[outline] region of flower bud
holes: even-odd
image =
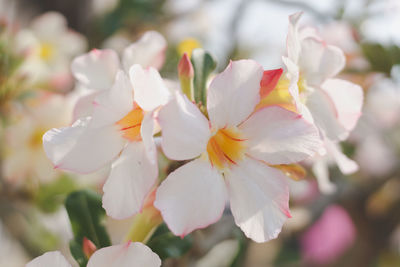
[[[84,236],[82,243],[82,248],[85,255],[88,259],[90,258],[93,253],[97,250],[97,248],[94,243],[85,237]]]
[[[180,81],[182,92],[187,95],[187,97],[191,100],[193,100],[193,84],[194,70],[191,62],[189,57],[187,53],[184,53],[178,65],[178,73]]]
[[[178,65],[178,73],[180,78],[182,77],[189,78],[193,78],[194,74],[193,66],[187,53],[184,53]]]

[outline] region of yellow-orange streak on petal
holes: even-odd
[[[270,166],[280,170],[286,175],[290,178],[296,181],[299,181],[304,179],[307,173],[306,171],[301,165],[297,164],[291,164],[287,165],[283,164],[281,165],[274,165]]]
[[[283,77],[279,81],[274,89],[267,95],[261,99],[257,106],[255,110],[258,110],[265,107],[273,105],[277,105],[294,112],[297,112],[297,109],[294,100],[289,91],[290,82],[287,78]],[[299,92],[300,96],[306,89],[306,83],[304,79],[300,76],[298,83]]]
[[[124,117],[116,123],[120,128],[120,131],[124,132],[123,133],[123,137],[131,141],[137,141],[141,139],[141,124],[144,116],[144,112],[141,108],[137,106]]]
[[[243,158],[244,152],[246,147],[245,143],[246,139],[243,139],[240,133],[234,128],[225,128],[217,131],[216,134],[211,137],[207,145],[207,151],[209,159],[212,165],[220,169],[224,169],[224,168],[236,163]]]

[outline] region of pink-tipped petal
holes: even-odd
[[[161,267],[161,261],[158,255],[153,252],[150,248],[143,244],[138,242],[127,242],[129,243],[107,247],[97,250],[90,258],[87,267]]]
[[[152,67],[157,69],[161,69],[165,59],[165,54],[167,43],[164,37],[160,33],[153,31],[149,31],[144,34],[138,41],[132,44],[125,49],[123,53],[123,64],[126,71],[128,71],[132,65],[137,64],[141,65],[143,68]]]
[[[298,64],[302,74],[308,85],[315,86],[321,85],[326,79],[331,78],[338,74],[345,66],[345,57],[343,52],[340,48],[330,45],[328,45],[321,41],[314,38],[307,38],[301,41],[301,53]]]
[[[134,89],[134,99],[143,110],[150,111],[158,107],[167,103],[170,97],[170,93],[168,89],[165,85],[160,75],[157,70],[151,67],[144,69],[140,65],[136,64],[131,67],[129,71],[130,78],[132,85]]]
[[[248,158],[241,161],[239,165],[233,167],[231,171],[225,175],[227,180],[231,209],[236,223],[242,230],[246,236],[257,242],[265,242],[277,237],[280,232],[285,221],[290,215],[288,206],[289,196],[289,190],[286,181],[287,177],[278,169],[272,168],[265,164],[255,160]]]
[[[47,156],[52,162],[56,168],[84,174],[96,171],[106,164],[111,162],[120,152],[126,142],[122,137],[114,125],[101,127],[91,127],[90,122],[90,118],[85,118],[77,121],[70,127],[49,130],[43,137],[43,146]]]
[[[167,157],[176,160],[184,160],[193,158],[199,155],[205,151],[210,135],[209,125],[208,121],[196,106],[188,100],[186,96],[177,92],[174,99],[172,100],[159,111],[158,120],[162,129],[162,148]]]
[[[251,113],[260,100],[260,93],[259,95],[260,84],[263,74],[263,67],[253,60],[240,60],[231,62],[226,69],[215,77],[211,83],[208,91],[207,106],[208,112],[212,126],[216,129],[222,128],[226,126],[236,126],[247,118]]]
[[[227,198],[226,186],[222,176],[216,169],[211,166],[209,162],[202,159],[196,159],[172,172],[160,186],[158,189],[154,205],[161,213],[165,222],[173,233],[178,236],[183,236],[197,229],[203,228],[217,221],[221,216],[223,212]]]
[[[118,56],[113,50],[107,49],[102,50],[94,49],[88,53],[80,56],[74,59],[71,65],[71,69],[74,76],[81,84],[90,89],[103,90],[111,88],[118,70],[120,68],[120,64]]]
[[[336,79],[328,79],[323,83],[321,87],[327,94],[335,105],[337,112],[337,117],[339,121],[346,129],[346,130],[351,131],[356,125],[358,120],[361,115],[361,111],[363,103],[363,91],[361,87],[356,84],[344,80]]]
[[[247,153],[256,158],[267,162],[270,164],[291,164],[303,160],[312,155],[320,148],[322,144],[317,128],[304,119],[296,113],[287,110],[278,106],[271,106],[262,109],[256,112],[240,126],[240,128],[247,140],[248,149]]]
[[[25,267],[70,267],[72,266],[59,251],[54,251],[50,252],[47,252],[40,256],[27,263]]]
[[[147,154],[143,142],[132,142],[125,147],[120,156],[112,165],[110,175],[103,187],[104,194],[103,197],[103,205],[108,215],[116,219],[122,219],[127,218],[139,212],[142,208],[145,199],[157,179],[158,173],[157,159],[153,158],[150,160]]]
[[[348,132],[340,123],[338,119],[338,113],[335,106],[333,102],[327,93],[323,90],[316,89],[307,98],[306,105],[312,116],[314,120],[315,125],[320,129],[324,136],[333,141],[342,140],[346,139],[348,136]]]

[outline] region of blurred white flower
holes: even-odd
[[[325,151],[321,150],[320,155],[314,158],[315,165],[313,169],[323,192],[331,192],[335,189],[328,179],[327,161],[335,160],[342,172],[348,174],[357,170],[356,163],[346,157],[339,148],[338,142],[345,140],[356,125],[361,113],[363,101],[363,92],[361,87],[348,81],[334,78],[345,66],[345,58],[343,52],[338,47],[327,44],[318,34],[316,29],[308,27],[300,29],[298,23],[302,13],[295,13],[289,17],[289,27],[287,39],[287,57],[282,57],[287,69],[286,77],[281,78],[275,90],[265,97],[268,105],[275,104],[283,105],[288,108],[298,112],[318,127],[321,137],[325,144]]]
[[[20,69],[21,73],[25,74],[32,83],[48,83],[58,89],[64,89],[72,84],[71,74],[69,70],[70,62],[74,56],[84,52],[87,46],[86,39],[81,35],[69,29],[68,28],[66,19],[60,14],[55,12],[48,12],[35,19],[31,24],[30,29],[24,29],[18,32],[16,36],[16,50],[26,55],[26,57]]]
[[[4,129],[5,140],[2,153],[3,153],[3,178],[13,184],[22,184],[26,182],[26,179],[31,179],[43,182],[50,182],[60,174],[47,159],[42,146],[42,137],[45,132],[53,127],[61,126],[70,123],[73,103],[71,98],[62,95],[47,93],[40,93],[38,92],[36,96],[27,100],[25,105],[16,107],[11,115],[11,124]]]

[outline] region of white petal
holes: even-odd
[[[154,117],[153,116],[153,112],[149,112],[144,115],[144,116],[141,127],[141,136],[144,147],[148,156],[149,160],[155,164],[157,164],[156,159],[157,161],[157,150],[155,142],[153,136],[155,125]],[[154,158],[156,160],[153,162]]]
[[[260,83],[263,73],[263,68],[256,62],[252,60],[240,60],[231,62],[226,69],[215,77],[211,83],[208,91],[207,106],[208,112],[212,127],[216,129],[222,128],[226,126],[236,126],[247,118],[251,113],[259,102],[260,98],[259,92],[260,88]]]
[[[353,129],[357,123],[358,120],[361,115],[361,111],[363,103],[363,91],[361,87],[353,83],[344,80],[336,79],[329,79],[323,83],[321,87],[328,95],[336,107],[338,120],[349,131]]]
[[[26,267],[71,267],[71,265],[59,251],[53,251],[51,252],[47,252],[40,256],[34,259],[28,263],[27,262]]]
[[[64,16],[57,12],[47,12],[40,16],[35,19],[32,24],[32,29],[35,33],[41,40],[50,41],[54,41],[63,34],[67,31],[67,22]]]
[[[94,100],[93,119],[92,124],[99,126],[97,127],[112,124],[117,122],[129,113],[133,109],[134,105],[133,96],[133,92],[132,87],[128,78],[126,74],[121,70],[117,74],[116,79],[111,89],[107,90],[103,90]]]
[[[143,142],[132,142],[123,150],[119,158],[113,163],[110,175],[103,187],[104,194],[103,197],[103,205],[108,215],[116,219],[122,219],[127,218],[139,212],[142,208],[145,199],[157,179],[158,173],[157,159],[153,158],[150,160],[147,154]]]
[[[249,148],[247,153],[256,158],[265,161],[271,164],[289,164],[303,160],[312,155],[319,149],[322,144],[320,138],[318,131],[315,127],[296,113],[287,110],[277,106],[271,106],[262,109],[253,114],[248,120],[243,123],[240,127],[243,131],[244,136],[247,140]]]
[[[196,159],[179,168],[170,174],[158,189],[154,206],[160,210],[164,220],[170,229],[175,235],[184,236],[196,229],[204,228],[218,220],[221,216],[223,212],[227,198],[226,186],[222,177],[216,169],[211,167],[209,163],[202,159]]]
[[[333,157],[342,173],[346,175],[352,174],[358,170],[358,166],[356,162],[347,157],[341,150],[340,146],[336,143],[329,140],[325,140],[325,145],[329,154]]]
[[[296,64],[297,64],[301,48],[300,41],[299,37],[298,22],[303,12],[298,12],[289,16],[289,25],[287,38],[286,42],[287,48],[287,54],[288,58]]]
[[[153,252],[150,248],[141,243],[137,242],[129,242],[125,244],[116,245],[99,249],[90,257],[87,267],[157,267],[161,266],[161,261],[158,255]]]
[[[162,105],[166,104],[170,97],[170,93],[168,89],[165,85],[160,75],[157,70],[151,67],[144,69],[139,65],[136,64],[131,67],[129,71],[130,79],[134,89],[134,99],[143,110],[150,111]]]
[[[348,132],[339,122],[337,116],[337,111],[334,104],[331,100],[329,96],[322,90],[314,90],[309,96],[308,94],[306,105],[313,117],[315,125],[322,131],[325,136],[332,140],[343,140],[348,137]]]
[[[325,158],[320,158],[315,161],[315,162],[312,167],[312,170],[314,174],[317,179],[319,190],[324,194],[331,194],[335,192],[336,190],[336,185],[330,181],[329,176],[328,164]]]
[[[74,106],[73,111],[72,121],[75,121],[81,118],[82,118],[93,115],[94,105],[95,101],[94,101],[98,95],[102,93],[102,91],[91,91],[85,90],[85,93],[82,93],[82,95],[78,97],[78,98]]]
[[[80,56],[74,59],[71,65],[72,72],[76,79],[86,87],[92,89],[102,90],[106,89],[110,89],[113,83],[118,70],[120,68],[120,64],[118,56],[114,51],[109,49],[99,50],[95,49],[86,54]]]
[[[301,52],[298,65],[308,85],[314,86],[318,86],[327,79],[332,77],[339,73],[343,69],[345,65],[345,58],[344,54],[340,48],[333,46],[327,44],[314,38],[307,38],[301,41]]]
[[[84,36],[78,33],[71,30],[69,30],[61,35],[58,40],[57,44],[60,50],[67,56],[75,56],[83,53],[87,51],[87,42]]]
[[[143,68],[152,67],[159,69],[161,68],[164,62],[165,58],[165,54],[167,43],[164,37],[160,33],[153,31],[149,31],[144,34],[139,40],[126,48],[123,53],[123,64],[126,71],[128,71],[131,66],[135,64],[140,64]]]
[[[193,158],[206,151],[207,143],[210,136],[210,131],[208,121],[198,108],[183,95],[176,93],[176,97],[161,109],[158,116],[158,120],[162,129],[162,147],[165,154],[168,158],[176,160],[184,160]]]
[[[289,190],[286,181],[287,177],[280,171],[265,164],[255,160],[248,158],[240,162],[240,164],[232,168],[231,172],[226,174],[226,179],[228,186],[231,210],[236,223],[242,230],[246,236],[257,242],[265,242],[277,237],[285,221],[290,215],[288,206],[289,196]]]
[[[286,67],[287,71],[286,76],[289,80],[290,82],[288,90],[295,102],[296,107],[301,114],[302,110],[302,108],[301,110],[302,105],[300,101],[299,94],[298,82],[299,80],[299,69],[297,65],[290,59],[282,56],[282,60]]]
[[[43,146],[48,158],[52,161],[56,168],[67,170],[83,174],[93,172],[99,169],[104,165],[111,162],[120,152],[126,142],[125,141],[114,125],[95,128],[90,127],[90,118],[77,120],[72,126],[58,129],[53,129],[45,133],[43,137]]]

